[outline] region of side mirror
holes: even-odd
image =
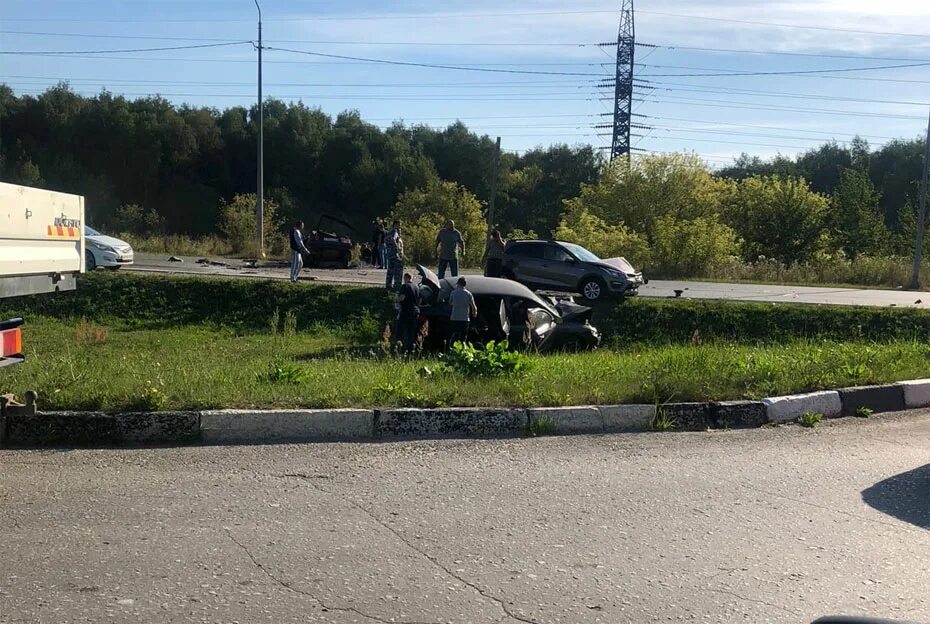
[[[569,258],[567,261],[567,263],[573,265],[578,263],[577,259],[573,258]]]

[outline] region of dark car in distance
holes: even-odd
[[[641,272],[637,271],[623,258],[602,259],[580,245],[559,241],[520,240],[508,242],[505,248],[502,276],[537,290],[548,290],[578,293],[590,302],[605,298],[609,295],[626,296],[637,295],[639,287],[647,282]]]
[[[491,341],[507,340],[513,348],[528,348],[540,351],[594,349],[600,344],[600,332],[590,324],[592,310],[569,300],[553,303],[541,297],[524,286],[511,280],[478,276],[467,276],[467,288],[473,294],[479,314],[472,322],[469,339],[473,344],[485,344]],[[425,330],[424,349],[437,350],[445,347],[449,336],[449,320],[451,313],[449,295],[455,287],[457,278],[440,279],[430,270],[418,264],[421,305],[421,332]]]
[[[322,230],[324,222],[338,224],[351,231],[352,226],[343,220],[328,214],[322,214],[317,223],[316,229],[312,230],[304,241],[309,253],[304,255],[304,263],[307,268],[328,268],[347,269],[350,265],[353,247],[353,241],[348,235]]]

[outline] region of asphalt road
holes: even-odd
[[[217,622],[632,623],[677,621],[801,623],[827,613],[867,614],[930,621],[930,413],[912,413],[878,419],[833,421],[810,431],[797,427],[695,434],[677,433],[530,439],[116,450],[0,451],[0,622],[9,623],[124,622]]]
[[[854,305],[908,307],[930,307],[930,293],[890,290],[743,284],[664,280],[652,280],[640,290],[640,296],[674,298],[676,290],[682,290],[681,296],[687,299],[717,299],[764,302],[782,302],[836,305]],[[164,255],[136,253],[136,265],[124,269],[133,271],[252,278],[288,279],[289,270],[284,263],[269,262],[258,268],[246,266],[241,260],[209,259],[215,264],[197,264],[198,258],[182,257],[183,262],[172,262]],[[302,279],[343,284],[384,284],[384,271],[368,268],[343,270],[327,269],[306,269],[302,274]]]

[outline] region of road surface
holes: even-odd
[[[43,622],[442,623],[632,623],[682,621],[798,624],[827,613],[866,614],[930,622],[930,413],[910,413],[878,419],[834,421],[809,430],[798,427],[707,433],[642,434],[530,439],[106,450],[0,451],[0,620],[5,624]]]
[[[675,290],[682,290],[681,296],[690,299],[718,299],[742,301],[803,303],[831,305],[860,305],[890,307],[930,307],[930,293],[913,292],[898,290],[816,287],[781,285],[738,284],[667,280],[654,280],[640,289],[640,296],[666,298],[675,297]],[[241,260],[211,259],[214,264],[197,264],[198,258],[182,257],[183,262],[172,262],[164,255],[137,253],[135,266],[125,268],[132,271],[253,278],[287,279],[290,269],[283,263],[268,262],[259,268],[245,266]],[[307,269],[302,273],[303,279],[342,284],[364,284],[379,285],[384,283],[385,271],[368,268],[343,270],[325,269]]]

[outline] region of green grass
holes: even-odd
[[[434,359],[402,361],[385,356],[379,347],[355,348],[355,331],[314,325],[289,335],[262,330],[243,332],[206,325],[151,329],[116,323],[103,327],[70,320],[32,318],[25,328],[28,362],[6,370],[5,389],[20,392],[37,389],[43,408],[112,410],[167,408],[409,406],[480,405],[548,406],[569,404],[648,403],[756,398],[787,393],[925,377],[930,363],[930,345],[910,340],[885,343],[817,341],[800,341],[768,346],[727,343],[633,347],[620,351],[530,357],[532,365],[524,377],[471,378],[454,373]],[[436,372],[424,377],[424,367]]]

